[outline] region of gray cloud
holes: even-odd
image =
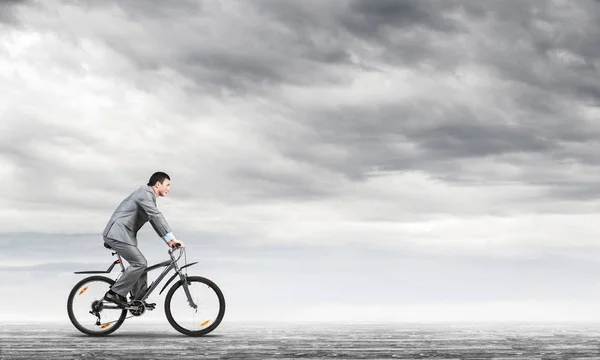
[[[355,17],[361,25],[365,27],[359,27],[358,24],[351,24],[357,27],[348,26],[351,28],[365,30],[370,33],[366,27],[373,28],[380,30],[386,26],[410,29],[414,27],[424,27],[444,32],[457,30],[457,23],[443,17],[444,11],[446,7],[443,2],[402,1],[380,0],[370,2],[360,1],[353,1],[349,7],[349,18]],[[377,34],[382,34],[379,30]]]
[[[2,23],[14,26],[14,25],[18,25],[18,11],[19,7],[26,4],[30,2],[29,0],[3,0],[0,4],[0,24]]]
[[[166,68],[174,70],[193,81],[199,93],[209,92],[215,97],[222,92],[245,96],[276,91],[281,84],[308,86],[318,83],[344,83],[350,80],[347,75],[330,70],[327,66],[354,65],[350,59],[350,53],[339,41],[339,34],[327,34],[327,28],[312,34],[313,28],[292,27],[286,22],[273,17],[261,3],[252,4],[241,2],[222,4],[217,2],[204,4],[191,2],[185,2],[174,7],[156,6],[140,2],[118,2],[99,5],[87,2],[88,10],[97,13],[107,10],[107,4],[117,5],[124,14],[122,20],[127,27],[134,23],[137,27],[125,36],[112,30],[95,27],[93,31],[71,21],[63,21],[64,26],[49,24],[53,31],[69,32],[89,36],[105,43],[134,62],[140,70],[144,69],[150,73]],[[317,14],[320,8],[312,8],[309,15]],[[177,19],[174,23],[164,26],[170,19]],[[237,23],[235,27],[224,24]],[[300,5],[290,4],[291,9]]]
[[[368,60],[395,64],[407,52],[416,58],[409,62],[420,77],[434,76],[431,70],[448,74],[469,74],[469,66],[482,66],[487,76],[492,76],[492,81],[485,89],[494,103],[475,105],[472,98],[457,102],[434,95],[406,100],[399,96],[395,104],[370,103],[317,109],[305,118],[304,125],[309,127],[302,139],[290,142],[284,137],[273,137],[281,151],[293,158],[320,164],[324,167],[334,168],[353,179],[365,179],[371,169],[396,170],[422,170],[449,180],[461,180],[455,169],[465,170],[466,177],[478,176],[472,170],[456,164],[487,158],[503,162],[509,154],[541,155],[557,165],[557,183],[570,183],[570,187],[586,183],[561,170],[563,161],[572,161],[597,168],[597,158],[571,150],[578,145],[595,146],[599,129],[579,109],[595,104],[599,74],[595,69],[597,43],[600,30],[597,24],[598,9],[590,1],[574,8],[566,4],[554,6],[547,2],[536,1],[508,5],[498,2],[479,4],[452,2],[438,2],[357,2],[351,8],[356,14],[345,16],[371,19],[361,24],[375,27],[370,30],[347,26],[354,35],[377,33],[384,36],[371,41],[385,49],[381,58]],[[400,42],[408,29],[415,27],[433,41],[415,41],[427,51],[415,51],[409,40],[390,46],[390,37]],[[334,163],[309,149],[331,144],[341,148],[340,152],[348,155]],[[456,10],[460,11],[463,20],[454,27],[441,20],[444,15]],[[549,179],[526,172],[518,181],[534,184],[548,183]],[[572,192],[557,189],[550,194],[571,198]],[[411,144],[419,151],[407,152],[396,144]],[[392,15],[397,13],[412,14],[407,22]],[[589,196],[597,196],[597,190],[582,191]],[[424,68],[422,64],[433,64],[433,68]],[[526,167],[534,164],[514,164]],[[380,32],[379,24],[387,31]],[[575,24],[580,22],[585,31]],[[452,88],[444,91],[451,95]],[[486,178],[480,180],[502,180]]]
[[[78,79],[76,91],[89,95],[89,107],[71,118],[88,119],[91,113],[103,114],[78,126],[47,119],[50,112],[69,113],[58,86],[36,94],[52,97],[24,112],[22,104],[7,107],[0,156],[15,167],[12,174],[19,179],[18,190],[4,197],[21,208],[51,207],[53,203],[75,211],[82,206],[95,214],[112,209],[123,195],[159,167],[172,173],[177,181],[173,199],[191,204],[198,201],[243,205],[292,201],[316,201],[343,197],[348,188],[369,182],[376,174],[418,172],[449,185],[490,184],[516,184],[540,190],[524,200],[580,201],[598,195],[594,185],[598,161],[594,155],[599,129],[594,123],[593,106],[597,91],[597,10],[591,1],[575,7],[566,2],[527,1],[508,5],[504,2],[412,1],[180,2],[176,5],[159,2],[70,2],[24,7],[31,30],[42,34],[40,53],[51,57],[48,83],[63,84],[62,79]],[[72,186],[57,203],[55,195],[36,185],[40,182]],[[20,57],[24,64],[45,69],[38,56]],[[103,87],[88,89],[83,85],[102,80]],[[159,160],[148,150],[161,141],[170,147],[154,147]],[[78,162],[74,154],[85,154]]]

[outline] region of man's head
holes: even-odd
[[[155,192],[157,196],[165,196],[169,192],[170,188],[170,176],[163,172],[155,172],[150,178],[147,185],[152,187]]]

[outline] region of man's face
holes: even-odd
[[[157,191],[159,196],[166,196],[166,195],[170,190],[170,181],[169,179],[165,179],[162,184],[158,183],[157,184]]]

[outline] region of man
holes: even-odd
[[[123,306],[127,305],[127,295],[131,290],[133,300],[142,298],[147,286],[146,259],[138,248],[137,233],[144,224],[149,221],[159,236],[171,247],[179,246],[183,247],[183,243],[175,238],[168,224],[156,205],[156,198],[160,196],[166,196],[170,189],[170,178],[165,172],[156,172],[150,178],[146,186],[142,186],[123,200],[113,213],[103,232],[104,241],[123,258],[129,263],[123,274],[105,295],[104,300]],[[156,304],[145,304],[152,307]]]

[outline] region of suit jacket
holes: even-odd
[[[103,235],[114,240],[137,246],[137,232],[146,222],[150,221],[154,229],[161,238],[163,238],[172,231],[162,214],[158,209],[156,203],[156,196],[151,186],[142,186],[124,199],[116,209],[107,224],[103,232]]]

